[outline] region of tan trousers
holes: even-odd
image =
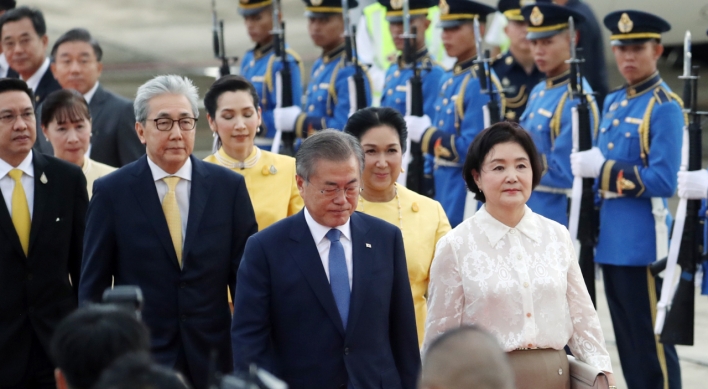
[[[516,389],[570,389],[570,380],[568,359],[564,350],[542,349],[533,349],[531,350],[518,350],[507,353],[508,359],[515,374]]]

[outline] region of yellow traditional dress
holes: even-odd
[[[297,187],[295,177],[295,162],[294,158],[261,150],[255,146],[252,152],[244,162],[240,162],[228,156],[222,147],[216,153],[205,158],[205,161],[221,165],[230,169],[244,176],[246,184],[255,214],[259,229],[262,230],[280,220],[297,213],[303,208],[304,204]]]
[[[384,220],[401,228],[406,256],[409,279],[411,286],[415,310],[419,344],[422,345],[427,311],[426,297],[429,279],[429,272],[438,240],[451,230],[451,226],[445,213],[439,202],[416,193],[402,186],[397,186],[397,195],[389,202],[370,202],[360,197],[357,210]]]
[[[92,192],[93,184],[95,180],[112,172],[116,170],[114,167],[97,162],[85,156],[82,169],[87,181],[87,190],[89,200],[92,196]]]

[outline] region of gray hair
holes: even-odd
[[[364,153],[358,140],[351,135],[343,132],[332,129],[326,129],[308,137],[302,144],[295,156],[296,160],[296,174],[308,181],[311,176],[315,174],[315,164],[320,160],[339,162],[348,160],[353,156],[359,161],[360,175],[364,168]]]
[[[194,118],[198,118],[199,114],[198,107],[198,92],[197,88],[189,78],[176,75],[161,75],[153,78],[142,85],[138,88],[134,104],[134,110],[136,121],[145,124],[149,111],[149,101],[153,98],[165,94],[184,95],[190,103],[193,112]]]

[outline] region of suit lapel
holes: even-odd
[[[164,214],[158,196],[154,180],[147,161],[147,156],[145,155],[136,163],[134,174],[136,179],[131,187],[141,208],[153,227],[157,235],[159,240],[164,247],[170,258],[173,265],[179,269],[179,265]]]
[[[190,156],[192,164],[192,177],[189,206],[189,211],[183,253],[183,259],[187,257],[189,251],[198,237],[197,234],[198,230],[210,192],[212,184],[208,178],[209,174],[204,166],[205,162],[200,161],[192,156]]]
[[[28,252],[31,255],[33,246],[40,232],[41,224],[44,220],[45,210],[45,206],[49,199],[49,186],[55,184],[54,177],[46,176],[45,172],[48,162],[42,154],[34,152],[33,155],[34,181],[34,201]],[[40,179],[43,175],[47,178],[44,180]]]
[[[5,205],[4,198],[0,192],[0,199],[4,199],[2,203],[0,203],[0,230],[4,231],[7,238],[6,242],[10,242],[15,250],[20,256],[17,256],[18,259],[24,257],[24,252],[21,245],[20,241],[13,223],[11,217],[10,213]]]
[[[365,246],[367,243],[366,238],[369,227],[357,213],[353,213],[350,219],[350,225],[352,236],[352,253],[353,271],[352,292],[350,300],[350,308],[347,331],[353,330],[357,320],[365,304],[366,289],[371,268],[371,254],[371,249]],[[368,254],[365,250],[369,250]]]
[[[325,272],[322,263],[319,253],[304,216],[304,211],[302,211],[293,218],[295,222],[290,234],[291,246],[288,251],[298,266],[323,307],[339,332],[343,335],[345,334],[344,328]]]
[[[91,112],[91,116],[95,124],[95,118],[100,117],[103,110],[105,106],[106,96],[107,94],[104,89],[99,85],[97,89],[89,104],[89,107]],[[92,134],[94,137],[102,133],[103,128],[92,127]]]

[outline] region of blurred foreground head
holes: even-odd
[[[179,374],[174,371],[158,365],[152,361],[147,353],[135,353],[128,354],[120,358],[109,368],[102,374],[100,380],[93,389],[187,389],[191,388],[185,382]]]
[[[419,389],[514,389],[514,376],[505,354],[494,337],[475,326],[464,326],[449,331],[437,338],[428,348],[424,356]]]

